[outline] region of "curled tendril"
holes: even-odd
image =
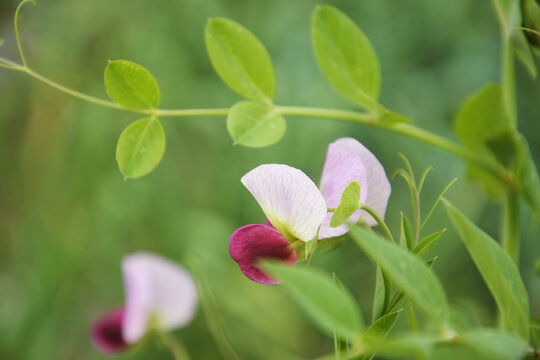
[[[19,28],[18,24],[19,14],[23,6],[27,3],[31,3],[36,6],[36,2],[33,0],[23,0],[17,7],[14,17],[14,27],[16,39],[17,44],[19,53],[23,67],[27,67],[26,59],[24,53],[22,45],[20,38]]]

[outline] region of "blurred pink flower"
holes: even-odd
[[[141,252],[125,257],[122,263],[122,268],[126,298],[125,307],[116,310],[97,321],[92,327],[92,337],[97,348],[104,353],[111,354],[122,352],[142,339],[150,329],[150,325],[160,330],[170,330],[186,326],[193,318],[196,312],[198,300],[195,284],[190,274],[178,265],[162,257],[148,253]]]

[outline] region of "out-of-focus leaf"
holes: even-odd
[[[497,160],[496,156],[493,152],[493,148],[488,148],[488,141],[498,138],[503,133],[509,131],[513,131],[511,120],[505,104],[504,90],[502,86],[498,84],[490,84],[483,88],[466,101],[462,107],[457,117],[455,125],[455,131],[457,136],[463,144],[476,153],[490,159]],[[483,169],[469,163],[467,169],[469,178],[482,184],[488,194],[499,197],[502,193],[502,188],[500,182],[489,173]]]
[[[105,84],[107,92],[110,98],[117,103],[127,108],[134,109],[153,109],[158,107],[160,102],[160,95],[157,83],[152,75],[143,67],[130,61],[120,60],[109,62],[105,72]]]
[[[402,335],[397,335],[391,338],[384,338],[377,336],[365,336],[363,339],[363,343],[370,351],[384,357],[397,358],[409,358],[414,357],[419,353],[425,353],[429,351],[435,342],[437,340],[427,335],[407,333]]]
[[[338,237],[328,238],[318,242],[318,250],[324,250],[326,254],[327,253],[332,251],[338,248],[344,243],[345,243],[348,238],[348,235],[343,235]]]
[[[356,211],[360,208],[360,195],[361,191],[359,183],[353,181],[346,187],[342,194],[340,203],[336,209],[331,219],[330,226],[333,227],[338,227],[345,223],[350,216]]]
[[[516,56],[521,62],[529,74],[532,79],[536,79],[537,75],[537,69],[534,58],[532,49],[530,47],[527,41],[526,35],[520,30],[513,30],[511,36],[511,38]]]
[[[385,240],[376,235],[355,225],[350,227],[350,232],[352,237],[374,262],[381,266],[382,270],[400,287],[406,292],[410,299],[414,301],[422,310],[436,322],[440,323],[444,323],[448,317],[449,313],[449,306],[443,289],[439,280],[431,269],[421,260],[404,249]]]
[[[490,359],[505,360],[514,360],[521,359],[526,351],[526,346],[522,339],[513,334],[506,333],[499,330],[476,328],[459,335],[459,341],[474,351]]]
[[[227,128],[230,135],[235,143],[248,147],[262,147],[269,146],[279,141],[284,135],[286,131],[286,122],[282,115],[272,111],[267,105],[250,101],[243,101],[235,104],[229,112],[227,120]]]
[[[350,18],[342,12],[331,6],[316,6],[312,18],[312,41],[316,57],[320,67],[328,80],[339,93],[355,104],[372,111],[377,111],[378,99],[380,87],[380,66],[375,51],[366,36]]]
[[[135,178],[143,176],[152,171],[160,162],[164,154],[166,141],[163,127],[157,118],[144,118],[134,122],[124,129],[119,138],[116,150],[116,158],[120,170],[125,178]]]
[[[241,25],[229,19],[221,18],[214,18],[209,21],[205,29],[205,37],[206,47],[211,61],[214,68],[223,81],[233,90],[248,99],[271,104],[273,100],[275,87],[275,79],[273,67],[270,57],[264,46],[251,32]]]
[[[418,243],[413,252],[417,255],[417,256],[422,257],[430,251],[434,246],[437,242],[438,240],[446,230],[447,229],[443,229],[443,230],[436,232],[425,237],[421,240]]]
[[[529,335],[529,305],[528,296],[525,287],[515,264],[506,252],[505,253],[498,243],[481,230],[449,202],[445,201],[445,206],[451,219],[474,262],[495,299],[501,313],[512,330],[526,341]]]
[[[345,354],[349,351],[349,347],[348,340],[343,338],[338,335],[336,331],[334,331],[334,343],[335,353],[340,355]],[[342,291],[346,291],[344,286],[335,273],[332,273],[332,274],[334,281],[335,286]]]
[[[535,265],[535,270],[538,275],[540,275],[540,258],[536,260]]]
[[[334,330],[341,337],[352,339],[357,338],[362,331],[364,326],[360,311],[352,295],[345,289],[337,288],[332,277],[327,274],[317,270],[302,268],[293,268],[288,266],[268,263],[262,267],[283,283],[282,285],[290,296],[297,302],[302,309],[308,313],[321,330],[330,336],[334,336]]]

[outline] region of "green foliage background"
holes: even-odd
[[[320,176],[327,145],[341,136],[354,136],[372,150],[390,175],[401,165],[397,152],[404,152],[418,172],[432,164],[435,168],[425,187],[424,210],[428,210],[440,190],[456,175],[460,178],[447,197],[495,238],[500,228],[498,208],[475,186],[466,182],[462,160],[396,135],[369,128],[324,120],[288,118],[286,137],[273,147],[256,149],[232,146],[223,118],[162,119],[168,137],[165,157],[156,170],[144,178],[124,181],[115,163],[115,147],[119,134],[136,116],[83,103],[16,73],[0,70],[0,359],[103,359],[91,344],[89,329],[93,319],[124,302],[119,261],[127,253],[143,250],[159,253],[180,262],[188,252],[195,252],[202,259],[235,345],[244,359],[287,359],[310,358],[332,351],[332,341],[316,331],[306,316],[279,288],[259,285],[246,279],[228,254],[228,237],[240,225],[263,222],[265,216],[238,179],[260,163],[285,163],[303,170],[316,182]],[[128,59],[147,67],[160,83],[162,108],[228,107],[240,99],[220,81],[211,66],[204,47],[203,29],[209,17],[224,16],[248,27],[267,47],[276,68],[276,104],[305,105],[350,109],[351,105],[332,90],[316,66],[309,34],[311,12],[318,1],[182,0],[145,1],[141,0],[38,0],[38,6],[26,6],[21,17],[22,35],[30,67],[61,83],[105,99],[103,73],[108,60]],[[453,139],[454,116],[465,98],[488,82],[499,81],[499,31],[490,1],[344,0],[328,2],[348,13],[369,37],[379,57],[382,70],[381,103],[415,120],[417,125]],[[440,208],[426,231],[450,228],[432,252],[440,257],[434,266],[447,292],[456,318],[485,325],[495,325],[495,304],[444,211]],[[327,255],[316,254],[314,265],[336,273],[360,303],[368,319],[374,283],[374,267],[350,240],[343,247]],[[540,164],[539,120],[540,82],[529,79],[523,67],[517,64],[519,129],[528,139],[538,168]],[[524,210],[521,270],[531,299],[540,299],[540,280],[534,272],[534,261],[540,254],[539,230],[533,226],[529,211]],[[174,333],[184,342],[194,359],[217,359],[221,357],[200,312],[190,326]],[[4,57],[17,58],[12,19],[17,1],[0,1],[0,35],[7,40],[0,51]],[[407,187],[396,177],[386,219],[393,230],[398,229],[400,208],[410,214]],[[121,356],[125,359],[170,359],[167,351],[152,346]],[[540,319],[540,302],[531,301],[533,319]]]

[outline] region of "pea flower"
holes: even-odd
[[[320,188],[328,208],[336,208],[340,203],[342,193],[349,184],[354,181],[358,183],[361,189],[360,202],[373,209],[383,219],[391,191],[391,186],[383,167],[374,155],[356,139],[350,138],[341,138],[329,145],[321,179]],[[330,227],[330,223],[333,213],[329,211],[321,225],[319,232],[319,240],[343,235],[349,231],[345,224],[335,228]],[[367,213],[358,209],[347,221],[355,224],[361,217],[368,226],[376,226],[376,221]]]
[[[98,320],[92,327],[92,336],[97,349],[106,354],[115,354],[126,350],[132,345],[138,342],[147,334],[151,326],[160,330],[170,330],[186,326],[193,318],[196,312],[198,298],[195,284],[190,274],[176,264],[162,257],[148,253],[140,252],[128,256],[123,259],[122,268],[126,298],[126,302],[124,307],[116,309]]]
[[[257,264],[261,258],[275,259],[294,265],[297,261],[297,255],[290,247],[290,243],[299,240],[307,242],[315,238],[324,239],[344,235],[349,230],[345,224],[336,228],[330,227],[330,221],[333,215],[327,208],[335,208],[339,205],[343,191],[351,182],[356,181],[361,187],[361,203],[371,207],[383,218],[385,212],[391,188],[382,166],[373,154],[355,139],[349,138],[342,138],[329,145],[321,179],[320,189],[300,170],[282,164],[264,164],[250,171],[240,180],[256,199],[268,219],[267,223],[247,225],[240,228],[232,234],[229,247],[232,258],[237,262],[241,270],[249,279],[263,284],[272,285],[278,284],[261,271]],[[377,224],[367,213],[357,210],[347,221],[355,223],[361,218],[370,226]]]

